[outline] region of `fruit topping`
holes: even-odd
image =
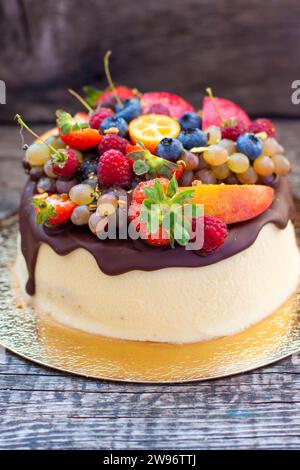
[[[166,138],[162,139],[156,148],[155,152],[158,156],[174,162],[176,162],[180,157],[183,150],[183,148],[182,143],[177,139],[164,137]]]
[[[263,143],[261,139],[254,134],[252,133],[247,133],[238,137],[236,144],[238,152],[240,152],[244,154],[252,160],[252,161],[256,159],[261,153],[263,149]]]
[[[195,147],[199,147],[204,146],[207,144],[207,138],[205,134],[202,130],[198,129],[197,129],[188,128],[181,131],[178,137],[182,144],[185,149],[189,150]]]
[[[90,128],[87,122],[83,122],[79,121],[74,118],[68,113],[64,111],[57,111],[56,115],[57,117],[57,123],[59,130],[61,138],[65,144],[78,150],[87,150],[97,146],[102,138],[98,131],[98,130]]]
[[[176,120],[168,116],[153,114],[142,115],[130,122],[129,127],[129,135],[133,144],[140,143],[154,153],[157,146],[164,137],[175,138],[180,134],[180,125]]]
[[[106,188],[111,186],[118,185],[124,188],[129,189],[133,178],[132,166],[128,158],[123,155],[119,150],[115,150],[111,149],[103,153],[99,160],[98,169],[98,181],[99,185]]]
[[[203,103],[202,126],[204,130],[208,127],[214,125],[220,127],[226,127],[226,123],[231,123],[231,125],[235,125],[240,124],[244,125],[247,130],[251,122],[251,121],[247,114],[238,106],[232,102],[226,99],[222,98],[214,97],[212,94],[211,89],[207,89],[209,96],[205,96]]]
[[[203,226],[203,247],[196,253],[202,256],[206,256],[211,254],[218,250],[224,243],[227,237],[228,233],[227,227],[225,223],[221,220],[215,217],[208,215],[204,215],[197,218],[192,219],[192,229],[195,234],[197,225]]]
[[[49,195],[45,193],[40,196],[34,196],[30,201],[33,205],[35,210],[36,218],[36,223],[40,225],[54,226],[63,224],[69,221],[73,211],[77,205],[77,204],[71,201],[66,194],[60,196],[56,195]]]
[[[58,176],[71,179],[73,177],[79,166],[78,158],[75,152],[71,149],[64,149],[66,150],[54,152],[51,156],[52,166],[54,174]]]
[[[181,129],[196,128],[200,128],[201,126],[201,119],[200,115],[194,112],[186,112],[179,118],[179,123],[181,127]]]
[[[264,132],[270,137],[275,137],[276,133],[276,128],[272,121],[268,119],[264,118],[259,118],[261,119],[253,120],[249,127],[249,132],[255,133],[259,133]]]
[[[119,135],[115,134],[106,134],[101,141],[98,148],[99,154],[100,156],[105,152],[108,150],[118,150],[124,154],[126,153],[127,145],[129,144],[128,140],[127,140]]]
[[[144,114],[150,114],[151,107],[154,105],[161,104],[165,106],[168,110],[171,117],[175,119],[180,119],[183,114],[187,112],[193,112],[194,110],[193,106],[181,97],[171,93],[165,92],[148,92],[141,95],[141,103]]]
[[[218,218],[227,224],[235,223],[254,218],[265,211],[271,204],[273,200],[273,189],[269,187],[261,185],[231,185],[223,184],[219,185],[211,184],[201,184],[193,186],[195,190],[191,203],[198,204],[204,204],[204,210],[206,215],[211,215]],[[179,189],[185,190],[186,188]]]

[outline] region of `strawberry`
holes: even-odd
[[[206,96],[203,101],[202,124],[202,129],[204,130],[208,127],[213,125],[220,127],[225,127],[228,121],[234,125],[238,123],[244,125],[248,130],[251,121],[247,114],[238,106],[232,102],[226,99],[210,96]]]
[[[194,189],[187,189],[179,192],[176,176],[174,174],[170,181],[164,178],[158,178],[145,182],[140,183],[133,192],[132,197],[132,202],[129,212],[129,217],[135,227],[139,232],[141,238],[145,240],[150,244],[156,246],[171,245],[173,248],[175,241],[184,247],[190,241],[190,223],[188,219],[183,216],[180,207],[191,199],[194,193]],[[178,229],[180,226],[180,238]]]
[[[59,195],[55,194],[49,196],[46,192],[45,194],[39,196],[37,195],[33,197],[30,201],[33,205],[35,210],[36,218],[36,223],[40,225],[55,226],[63,224],[69,221],[73,211],[78,204],[70,200],[66,194]]]
[[[130,154],[129,153],[141,150],[143,150],[143,148],[139,145],[137,144],[135,145],[128,143],[126,147],[125,154],[126,155]]]
[[[133,162],[133,170],[136,175],[140,177],[147,177],[148,179],[152,179],[156,177],[166,177],[170,179],[174,173],[177,175],[181,174],[181,162],[174,163],[169,161],[165,159],[152,154],[149,150],[136,145],[132,151],[126,154],[129,160]]]
[[[79,166],[79,162],[76,153],[71,149],[67,149],[55,152],[51,155],[52,167],[54,173],[58,176],[70,179],[73,177]]]
[[[264,132],[270,137],[275,137],[276,133],[276,128],[272,121],[268,119],[264,118],[260,118],[251,122],[249,129],[249,132],[256,133]]]
[[[165,92],[147,92],[142,95],[141,100],[142,109],[144,114],[149,114],[154,105],[163,105],[168,111],[171,117],[175,119],[179,119],[185,112],[194,111],[193,106],[181,97],[171,93]]]
[[[100,142],[102,138],[99,132],[95,129],[91,129],[86,121],[78,119],[73,118],[70,114],[64,111],[56,111],[57,119],[57,124],[59,128],[60,136],[64,143],[69,146],[73,148],[81,151],[90,149],[97,146]],[[79,114],[85,114],[84,112]]]
[[[101,187],[108,187],[116,185],[121,187],[127,189],[131,186],[132,179],[133,177],[132,166],[127,157],[124,156],[121,152],[117,150],[112,149],[103,153],[99,160],[97,173],[98,175],[98,182]]]

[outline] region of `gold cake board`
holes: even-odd
[[[61,325],[45,315],[36,315],[34,311],[26,305],[17,304],[11,286],[9,267],[13,263],[16,251],[16,238],[17,228],[15,220],[10,220],[1,226],[0,235],[0,344],[5,348],[31,361],[66,372],[93,378],[131,382],[170,383],[196,381],[218,378],[251,370],[275,362],[300,350],[300,310],[299,306],[300,290],[289,299],[284,306],[268,318],[239,334],[229,337],[224,337],[208,341],[182,345],[163,343],[143,342],[113,339],[89,334]]]

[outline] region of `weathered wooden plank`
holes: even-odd
[[[291,82],[299,78],[299,63],[298,46],[300,39],[299,19],[300,7],[298,0],[272,1],[267,2],[236,0],[233,7],[231,0],[198,0],[164,0],[140,1],[138,8],[135,2],[110,1],[110,9],[104,0],[89,0],[85,2],[83,18],[81,0],[67,0],[38,2],[31,0],[1,0],[1,10],[0,21],[2,44],[0,63],[2,79],[7,83],[7,106],[3,107],[2,120],[7,122],[18,111],[37,121],[49,120],[52,112],[58,107],[75,108],[75,103],[65,90],[69,87],[79,88],[89,82],[104,88],[106,84],[101,63],[104,52],[109,48],[114,51],[112,67],[115,81],[137,87],[143,90],[168,90],[182,95],[199,106],[205,89],[210,84],[220,96],[229,97],[243,106],[251,113],[260,114],[300,115],[300,107],[291,104]]]
[[[250,449],[299,449],[299,423],[295,423],[292,409],[289,410],[290,418],[283,424],[286,417],[285,411],[279,415],[279,421],[264,419],[268,407],[261,409],[260,420],[248,415],[249,408],[232,417],[224,414],[219,409],[207,410],[201,420],[186,418],[183,413],[174,417],[146,418],[129,417],[111,418],[91,418],[87,420],[77,419],[71,416],[66,419],[62,419],[58,416],[49,420],[46,415],[42,418],[36,419],[21,416],[14,419],[2,419],[3,430],[1,434],[0,449],[93,449],[175,449],[242,449],[246,447]]]

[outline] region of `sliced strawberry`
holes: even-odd
[[[193,106],[181,97],[171,93],[165,92],[147,92],[142,95],[141,100],[142,109],[144,114],[148,114],[153,106],[154,105],[159,104],[163,105],[167,108],[169,112],[171,117],[175,119],[179,119],[185,112],[193,112],[194,110]]]
[[[234,125],[234,121],[244,125],[247,129],[251,122],[251,121],[247,114],[238,106],[229,100],[222,98],[205,96],[203,103],[202,126],[203,131],[210,126],[214,125],[220,127],[226,125],[228,122]]]
[[[115,97],[114,93],[110,90],[108,90],[101,94],[101,96],[97,99],[96,104],[98,106],[111,106],[115,104]],[[136,96],[136,90],[123,86],[116,86],[115,91],[119,97],[121,101],[128,99],[130,99]]]

